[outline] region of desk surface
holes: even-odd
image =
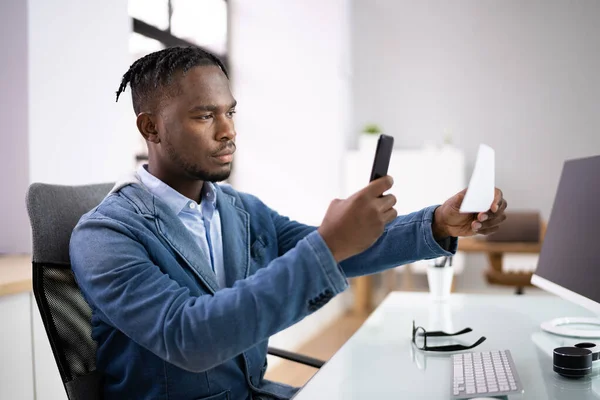
[[[600,399],[600,375],[596,366],[591,377],[576,381],[567,380],[552,372],[552,350],[556,347],[574,344],[584,340],[557,337],[541,331],[539,325],[542,321],[563,316],[592,316],[588,311],[550,295],[501,296],[453,294],[448,303],[433,303],[427,293],[405,293],[395,292],[390,294],[351,339],[315,375],[293,400],[324,399],[332,400],[385,399],[422,399],[433,400],[450,398],[450,360],[447,354],[424,353],[414,349],[411,343],[413,319],[428,330],[456,331],[469,326],[474,330],[454,342],[473,343],[482,335],[488,339],[472,351],[510,349],[525,390],[523,395],[509,396],[509,400],[534,399],[572,400],[579,399]]]
[[[5,256],[3,254],[0,258],[0,296],[15,294],[32,290],[32,273],[31,256],[25,255]]]

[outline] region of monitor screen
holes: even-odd
[[[583,306],[600,315],[600,156],[566,161],[563,168],[536,271],[532,279],[533,284]]]

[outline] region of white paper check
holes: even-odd
[[[494,199],[495,185],[495,151],[490,147],[481,143],[478,153],[474,168],[468,188],[460,208],[460,213],[475,213],[488,211],[490,208]]]

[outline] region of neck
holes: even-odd
[[[183,176],[169,173],[169,172],[149,163],[148,166],[148,172],[175,190],[184,196],[197,202],[200,203],[201,199],[201,194],[204,183],[204,181],[193,179]]]

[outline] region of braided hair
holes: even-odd
[[[124,92],[128,84],[131,86],[133,106],[136,115],[148,104],[154,106],[166,95],[173,95],[174,88],[170,87],[175,73],[180,71],[184,74],[193,67],[199,66],[214,65],[219,67],[228,79],[228,73],[222,62],[214,55],[197,47],[190,46],[186,47],[172,47],[151,53],[135,61],[123,76],[121,83],[116,93],[116,101],[118,101],[120,94]]]

